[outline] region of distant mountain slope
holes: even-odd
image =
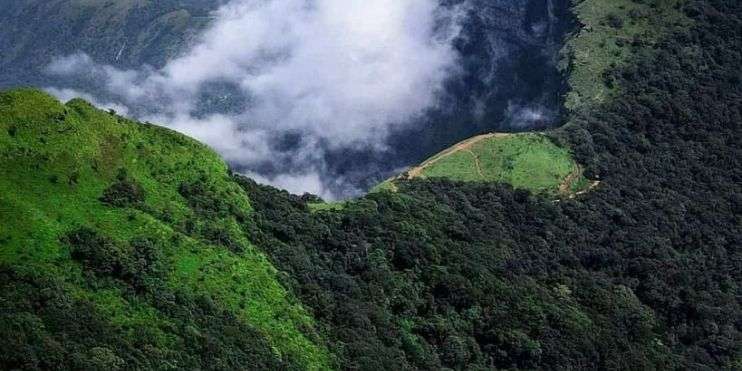
[[[0,287],[0,328],[4,338],[0,343],[0,368],[114,369],[120,362],[128,368],[233,369],[249,364],[262,368],[305,367],[311,369],[325,369],[331,360],[313,326],[313,320],[279,283],[276,270],[247,239],[251,206],[244,192],[229,177],[226,165],[207,147],[167,129],[141,124],[98,110],[78,99],[64,105],[45,94],[34,90],[18,90],[0,94]]]
[[[568,82],[570,90],[566,98],[565,105],[570,110],[576,110],[592,105],[604,103],[613,98],[619,89],[615,72],[628,65],[640,54],[651,53],[655,45],[659,42],[677,27],[691,27],[692,22],[680,9],[688,0],[635,1],[629,0],[574,0],[574,12],[580,24],[578,32],[569,39],[563,51],[565,55],[562,68],[569,71]]]
[[[52,79],[41,72],[54,58],[80,52],[88,53],[96,62],[124,68],[138,68],[144,64],[160,66],[181,51],[198,30],[207,24],[209,11],[214,9],[221,1],[191,0],[25,0],[21,1],[5,1],[0,16],[0,71],[0,87],[39,85],[46,86]]]
[[[670,0],[647,3],[625,0],[575,0],[572,8],[581,26],[567,41],[562,51],[563,57],[561,68],[565,70],[569,86],[565,106],[572,112],[582,109],[587,110],[602,103],[608,103],[620,90],[617,72],[640,57],[653,53],[657,42],[677,27],[690,27],[692,21],[680,10],[684,0]],[[556,128],[541,134],[513,134],[505,136],[486,137],[476,136],[455,145],[424,161],[396,178],[436,177],[459,181],[495,181],[507,183],[517,188],[553,194],[583,192],[598,184],[597,180],[588,181],[583,177],[581,165],[576,164],[570,149],[561,144],[552,143],[547,137],[560,137],[564,129]],[[394,188],[394,180],[388,180],[376,187],[375,190]],[[471,146],[472,142],[484,139],[481,143]]]

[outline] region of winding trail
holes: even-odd
[[[479,176],[484,180],[485,178],[481,165],[480,161],[480,157],[471,150],[469,147],[464,150],[471,154],[474,160],[475,165]]]
[[[561,182],[558,188],[558,192],[561,194],[569,194],[574,182],[579,179],[582,174],[582,168],[578,165],[576,165],[572,172]]]

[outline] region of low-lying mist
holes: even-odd
[[[189,48],[160,68],[122,69],[98,63],[83,52],[56,58],[45,70],[55,83],[46,89],[64,100],[78,95],[94,103],[143,120],[165,125],[201,140],[223,155],[235,170],[295,193],[311,192],[330,200],[358,195],[382,179],[467,136],[491,130],[521,131],[553,125],[560,110],[562,81],[556,69],[556,58],[568,25],[566,5],[548,0],[472,0],[468,1],[398,0],[231,0],[214,12],[214,21]]]

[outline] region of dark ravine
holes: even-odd
[[[462,58],[463,74],[453,77],[447,82],[438,107],[430,110],[421,117],[390,136],[387,143],[389,151],[381,152],[344,148],[327,153],[328,168],[323,176],[329,179],[342,179],[339,184],[326,184],[334,193],[347,196],[357,195],[358,190],[368,190],[400,169],[415,164],[455,143],[475,135],[494,131],[511,132],[538,130],[561,125],[562,99],[566,88],[564,76],[557,68],[560,50],[567,36],[576,26],[569,8],[570,0],[477,0],[468,2],[471,9],[463,22],[463,33],[454,45]],[[290,154],[284,161],[291,168]],[[451,4],[461,3],[461,0],[446,0]],[[286,169],[268,169],[280,172]],[[535,117],[528,113],[539,113]],[[285,153],[292,153],[289,147]]]

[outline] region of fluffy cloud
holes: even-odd
[[[442,7],[436,0],[232,0],[215,12],[216,20],[189,51],[157,71],[146,67],[136,71],[124,71],[96,64],[84,54],[61,58],[50,65],[47,71],[60,76],[94,76],[108,96],[144,119],[164,123],[211,145],[231,162],[250,168],[277,159],[270,144],[276,138],[288,133],[302,137],[291,159],[293,166],[265,179],[279,186],[290,184],[293,191],[322,191],[316,169],[323,168],[321,152],[326,148],[369,147],[382,151],[385,137],[396,127],[402,126],[436,104],[443,82],[456,71],[458,56],[451,45],[459,30],[459,8]],[[236,90],[241,97],[236,110],[205,109],[202,105],[203,91],[210,84],[222,84]],[[65,95],[70,92],[56,89],[54,93]]]

